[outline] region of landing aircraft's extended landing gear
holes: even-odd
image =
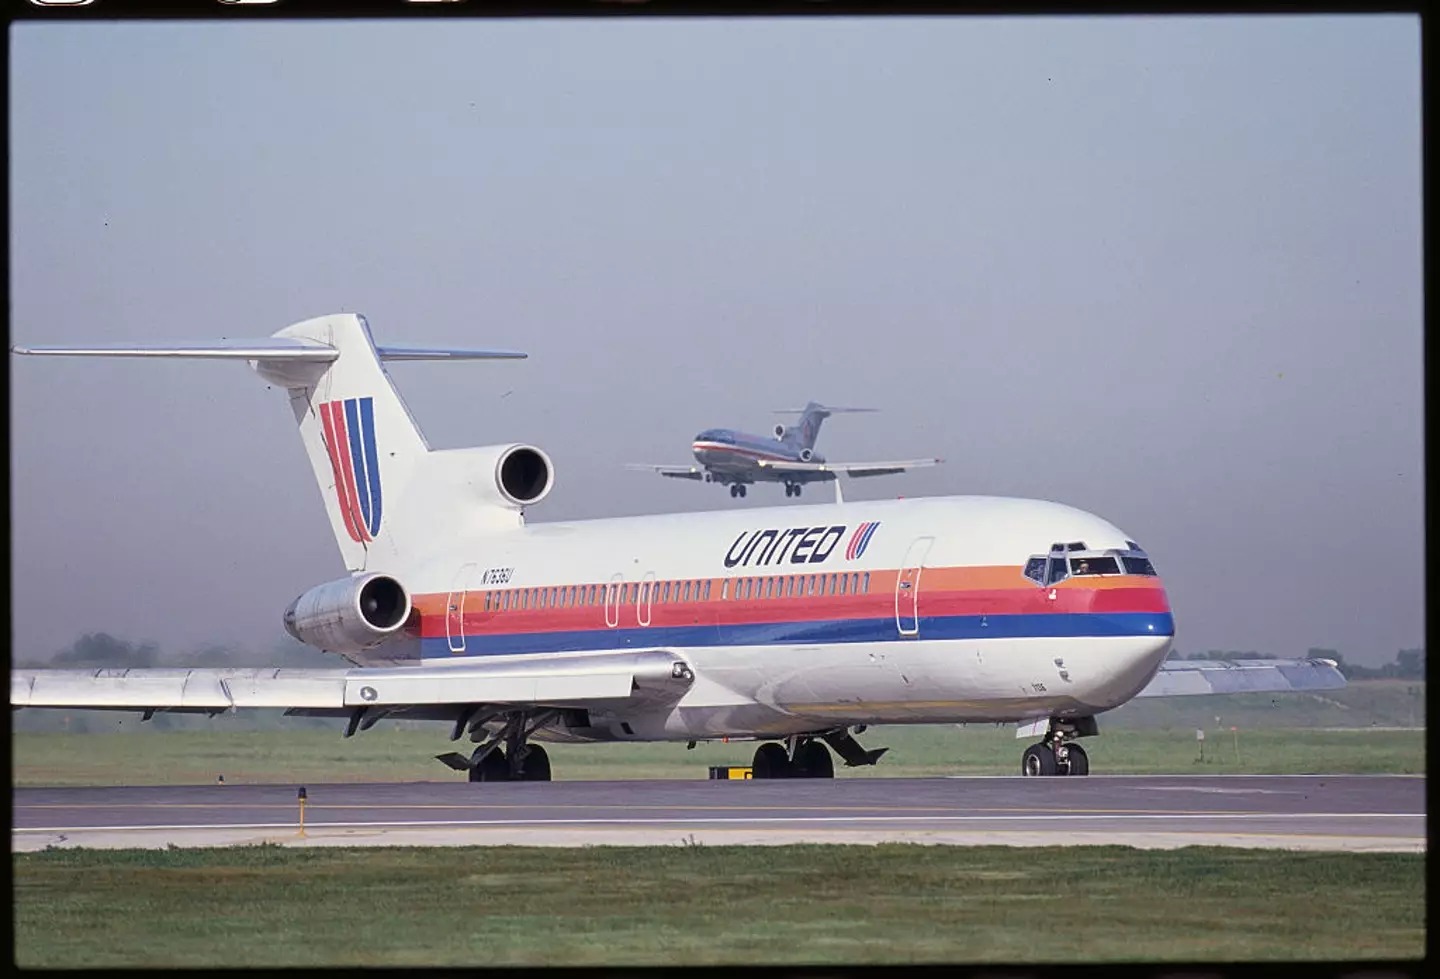
[[[834,761],[827,743],[840,755],[848,767],[874,764],[888,749],[863,749],[845,727],[813,736],[790,736],[783,744],[772,742],[763,744],[756,750],[752,764],[752,779],[799,778],[834,778]]]
[[[1084,735],[1092,735],[1099,733],[1094,718],[1080,718],[1072,721],[1050,720],[1050,729],[1039,742],[1027,748],[1022,756],[1021,773],[1026,776],[1089,775],[1088,754],[1078,744],[1068,743],[1070,739]]]
[[[793,483],[786,483],[785,488],[787,498],[791,496],[800,497],[803,488],[801,484]]]

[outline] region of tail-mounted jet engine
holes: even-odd
[[[786,427],[782,424],[776,424],[774,428],[774,435],[777,440],[783,440],[786,432]]]
[[[554,484],[554,467],[547,454],[536,447],[524,444],[496,445],[464,450],[474,487],[485,501],[511,509],[519,509],[537,503],[548,495]]]
[[[316,586],[298,597],[285,611],[283,619],[285,630],[299,641],[328,652],[343,654],[360,653],[384,641],[400,629],[409,617],[411,609],[410,595],[397,580],[385,574],[369,573]]]
[[[802,462],[810,462],[813,456],[813,453],[811,449],[805,448],[800,451],[799,457]]]

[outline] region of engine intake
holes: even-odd
[[[344,654],[358,653],[384,642],[404,625],[410,615],[411,601],[406,589],[395,578],[379,573],[369,573],[316,586],[298,597],[285,611],[283,619],[285,630],[297,640],[326,651]]]
[[[524,505],[535,503],[547,495],[553,485],[553,467],[547,455],[537,448],[526,445],[509,446],[502,454],[496,466],[497,489],[513,503]]]

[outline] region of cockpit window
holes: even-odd
[[[1076,557],[1071,560],[1071,574],[1075,576],[1088,576],[1108,574],[1120,574],[1120,569],[1117,560],[1113,557]]]
[[[1121,558],[1126,574],[1153,576],[1157,574],[1150,560],[1145,557],[1125,556]]]
[[[1028,560],[1024,570],[1024,575],[1038,584],[1043,584],[1045,575],[1046,557],[1033,557]]]
[[[1054,555],[1049,559],[1046,580],[1046,585],[1052,585],[1063,580],[1069,576],[1066,559],[1063,555]]]

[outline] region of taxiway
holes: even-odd
[[[765,781],[677,781],[506,783],[308,784],[302,831],[298,784],[13,789],[12,852],[69,846],[104,848],[278,844],[294,846],[423,845],[682,845],[909,842],[970,845],[1116,844],[1150,848],[1198,845],[1421,852],[1425,849],[1425,780],[1419,776],[1093,776],[1076,779],[1003,777]]]

